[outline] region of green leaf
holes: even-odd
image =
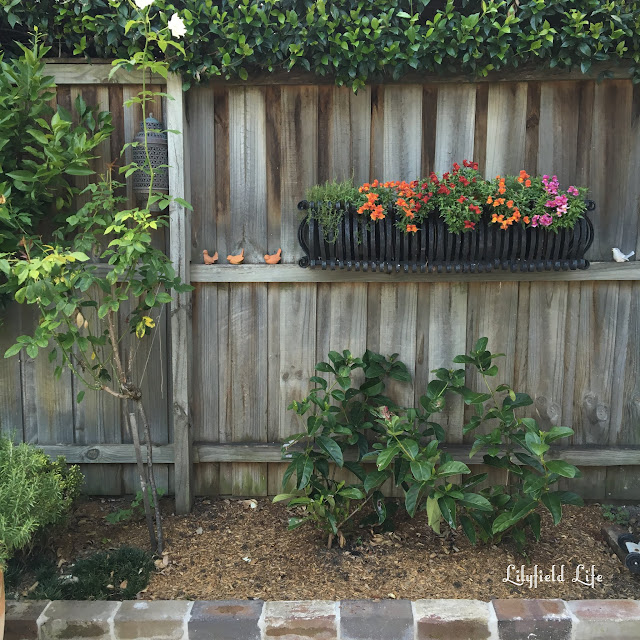
[[[388,471],[375,471],[368,473],[364,480],[364,490],[368,493],[373,489],[381,485],[388,479],[390,475]]]
[[[338,466],[342,467],[344,463],[342,450],[338,444],[331,438],[323,435],[316,437],[316,441],[320,448],[327,453]]]
[[[493,535],[500,533],[504,531],[514,524],[514,521],[512,520],[511,513],[507,512],[500,515],[493,521],[492,528],[491,530]]]
[[[24,345],[17,343],[19,344],[15,344],[10,347],[5,351],[4,358],[9,358],[15,355],[20,352]]]
[[[547,508],[550,512],[553,518],[554,524],[555,526],[561,521],[562,515],[562,511],[561,502],[559,496],[555,493],[547,493],[543,494],[541,499],[543,503]]]
[[[437,470],[437,475],[440,477],[444,477],[457,474],[466,474],[470,473],[469,467],[465,464],[461,462],[457,461],[449,461],[439,466]]]
[[[330,372],[335,373],[335,370],[328,363],[324,362],[320,362],[316,364],[315,368],[317,371],[326,372]]]
[[[547,467],[550,471],[559,475],[563,477],[570,478],[574,478],[580,471],[573,465],[561,460],[552,460],[547,462]]]
[[[561,504],[568,504],[576,506],[583,506],[584,502],[582,498],[576,494],[572,492],[566,491],[557,491],[553,493],[559,498]]]
[[[345,461],[343,466],[347,469],[357,477],[360,481],[364,481],[367,474],[366,473],[363,468],[359,463],[355,462]]]
[[[410,517],[414,517],[416,510],[419,498],[420,493],[423,487],[423,483],[417,483],[413,484],[405,494],[405,507]]]
[[[431,478],[433,470],[433,465],[426,461],[421,461],[413,460],[410,464],[411,471],[413,476],[418,482],[427,481]]]
[[[545,442],[550,443],[561,438],[569,437],[574,434],[574,430],[568,427],[560,426],[553,426],[545,435]]]
[[[440,507],[442,515],[451,528],[455,529],[457,525],[456,522],[456,502],[451,496],[445,495],[438,499],[438,503]]]
[[[85,391],[83,390],[77,394],[76,402],[79,403],[77,404],[81,403],[85,395]]]
[[[473,546],[475,545],[477,540],[477,535],[472,520],[468,516],[462,515],[460,517],[460,523],[462,527],[465,534]]]
[[[353,499],[357,500],[364,499],[365,495],[361,490],[355,487],[349,487],[338,492],[338,495],[349,499]]]
[[[287,493],[285,494],[279,494],[274,497],[272,501],[274,503],[276,503],[282,501],[291,499],[295,497],[295,494]]]
[[[302,465],[301,472],[298,477],[298,483],[297,488],[300,490],[305,488],[309,483],[310,478],[312,474],[314,465],[313,461],[310,457],[306,457]]]
[[[464,493],[463,498],[458,501],[461,506],[480,511],[493,512],[493,507],[489,501],[481,495],[473,493]]]
[[[399,451],[398,445],[394,445],[382,450],[379,454],[376,461],[377,466],[379,471],[384,470],[392,461],[395,456]]]
[[[440,522],[442,514],[439,504],[437,499],[433,497],[428,497],[426,503],[426,509],[428,517],[428,524],[433,530],[436,534],[440,535]]]
[[[536,541],[540,541],[541,529],[541,518],[539,514],[534,512],[527,517],[526,522],[531,529],[536,540]]]

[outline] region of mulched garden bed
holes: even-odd
[[[468,598],[485,600],[517,597],[579,599],[606,598],[640,598],[640,577],[631,575],[607,546],[600,531],[605,523],[600,505],[565,508],[562,523],[554,528],[544,512],[542,542],[529,546],[528,557],[520,556],[512,546],[472,546],[461,532],[449,532],[439,538],[427,526],[424,512],[414,518],[398,517],[395,532],[379,533],[369,528],[358,530],[345,548],[326,549],[326,539],[311,526],[289,532],[285,529],[289,514],[285,506],[264,498],[256,500],[198,499],[190,516],[171,516],[172,501],[163,500],[166,551],[163,559],[156,560],[157,571],[146,590],[137,596],[144,599],[261,599],[268,600],[405,598]],[[75,510],[69,526],[54,542],[60,571],[64,572],[69,562],[93,552],[128,545],[149,547],[144,520],[110,525],[103,516],[131,504],[127,500],[93,498],[82,502]],[[534,564],[546,574],[564,565],[564,582],[542,582],[536,589],[504,582],[508,565],[525,565],[525,573],[532,573]],[[592,588],[573,581],[578,565],[593,568],[603,579]]]

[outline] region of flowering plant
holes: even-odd
[[[416,233],[424,221],[431,215],[438,215],[443,219],[450,233],[460,233],[474,230],[478,222],[484,218],[490,224],[497,224],[502,231],[517,223],[526,228],[542,227],[555,232],[563,228],[571,229],[587,208],[585,200],[587,189],[571,185],[564,191],[560,190],[557,176],[532,177],[522,169],[517,176],[497,176],[492,180],[483,180],[476,162],[464,160],[462,164],[454,163],[452,170],[439,176],[432,171],[427,178],[410,182],[400,181],[381,182],[377,179],[356,189],[351,181],[314,187],[308,191],[308,199],[313,201],[315,209],[308,213],[335,231],[345,210],[332,205],[339,200],[352,202],[360,216],[364,216],[374,223],[385,219],[391,207],[395,210],[397,228],[406,233]],[[329,201],[328,213],[323,217],[322,201]]]
[[[500,225],[501,229],[505,230],[514,223],[520,223],[528,227],[544,227],[556,232],[562,228],[572,228],[586,209],[585,197],[587,189],[571,185],[565,192],[560,190],[557,176],[532,177],[522,169],[518,177],[509,176],[505,177],[498,176],[490,183],[493,187],[493,192],[487,196],[486,203],[493,209],[491,213],[491,222]]]

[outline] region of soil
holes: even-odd
[[[517,597],[579,599],[608,598],[640,598],[640,576],[630,574],[605,542],[600,530],[605,523],[600,505],[565,507],[563,520],[556,528],[544,512],[541,543],[530,545],[526,558],[509,545],[473,547],[460,531],[449,531],[440,538],[427,527],[425,512],[412,519],[398,511],[395,532],[379,533],[369,528],[358,530],[344,548],[327,549],[325,536],[308,524],[292,532],[286,529],[289,513],[284,505],[265,498],[254,500],[198,499],[190,516],[171,515],[172,501],[163,499],[165,540],[165,556],[155,562],[158,569],[146,590],[137,596],[143,599],[233,599],[296,600],[300,599],[465,598],[485,600]],[[72,559],[99,550],[131,545],[147,548],[149,543],[144,519],[112,525],[103,520],[105,515],[129,505],[125,499],[88,499],[76,508],[69,527],[55,542],[61,572]],[[563,582],[540,582],[536,588],[506,582],[508,565],[524,566],[525,574],[534,574],[534,567],[548,575],[555,565],[556,578],[564,566]],[[590,582],[584,573],[592,568],[602,581],[589,586],[575,580],[577,570],[582,582]],[[517,582],[513,567],[510,577]]]

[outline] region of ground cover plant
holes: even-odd
[[[586,73],[594,63],[628,63],[635,78],[640,78],[640,3],[634,0],[613,1],[595,0],[517,0],[342,0],[337,2],[290,0],[284,3],[277,0],[202,2],[198,0],[154,0],[151,14],[161,28],[166,26],[177,9],[184,17],[188,45],[183,52],[170,52],[166,57],[172,69],[183,74],[188,82],[216,76],[247,78],[250,74],[293,69],[334,76],[337,83],[358,88],[389,76],[395,80],[410,72],[462,73],[483,76],[495,70],[520,68],[524,65],[549,68],[577,68]],[[4,0],[0,14],[0,28],[22,38],[39,26],[46,34],[55,55],[107,58],[130,58],[144,47],[141,27],[130,23],[136,11],[126,0],[73,0],[62,3],[52,0],[29,3],[18,0]],[[157,41],[151,49],[157,59],[165,58],[165,51]],[[605,66],[601,73],[604,78],[611,74]]]
[[[147,587],[151,574],[155,569],[151,554],[143,549],[127,546],[114,549],[98,551],[82,557],[63,568],[56,564],[56,557],[45,549],[31,555],[15,557],[9,564],[5,575],[7,592],[16,598],[20,596],[38,600],[126,600],[135,599],[138,593]],[[27,585],[25,580],[32,581]]]
[[[412,518],[419,509],[427,511],[429,526],[439,534],[442,520],[454,530],[460,525],[471,542],[498,542],[508,537],[524,550],[528,532],[538,541],[541,533],[540,506],[547,509],[556,525],[562,520],[562,504],[582,505],[578,495],[555,489],[560,478],[575,478],[581,474],[574,465],[548,457],[551,443],[574,434],[569,427],[555,427],[543,432],[533,418],[517,417],[516,411],[533,403],[527,394],[516,392],[507,384],[491,385],[499,370],[494,361],[504,354],[493,354],[487,350],[487,339],[482,337],[468,355],[459,355],[453,360],[466,368],[435,370],[436,378],[428,384],[418,408],[399,407],[384,394],[386,380],[410,381],[406,366],[397,360],[397,354],[388,358],[367,351],[362,358],[355,358],[348,352],[330,352],[329,361],[316,364],[316,371],[328,373],[331,384],[324,377],[314,376],[309,381],[314,385],[307,396],[289,406],[302,419],[306,429],[283,444],[283,459],[291,461],[283,478],[283,488],[295,477],[294,490],[277,495],[273,501],[289,501],[290,506],[300,506],[304,513],[289,520],[290,530],[310,520],[327,533],[329,548],[335,537],[343,547],[347,528],[365,505],[371,501],[380,525],[387,517],[386,502],[378,487],[389,480],[404,491],[404,508]],[[488,474],[473,474],[464,462],[453,460],[442,445],[447,434],[432,416],[444,410],[447,393],[458,394],[475,413],[464,429],[466,434],[486,425],[489,430],[476,438],[470,454],[487,449],[482,462],[505,471],[506,484],[480,488]],[[472,390],[465,385],[467,369],[473,367],[479,374],[488,392]],[[349,470],[358,482],[336,480],[336,467]],[[363,369],[364,382],[354,382],[354,374]],[[373,461],[377,467],[369,472],[362,465]]]

